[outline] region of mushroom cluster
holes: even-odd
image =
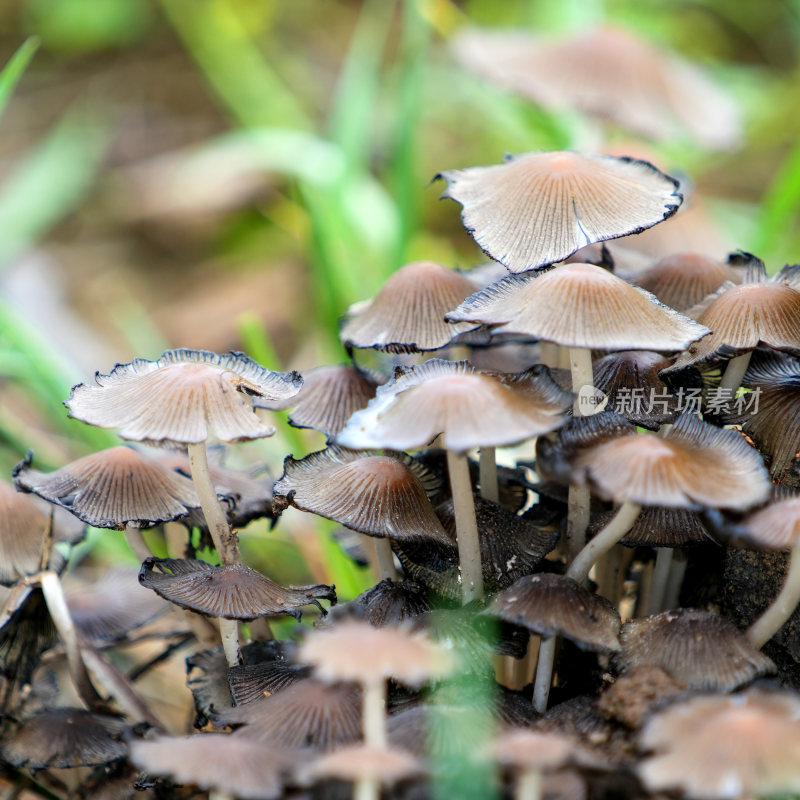
[[[425,260],[399,269],[376,297],[350,308],[340,333],[350,363],[318,367],[305,375],[271,371],[242,354],[170,349],[156,360],[134,359],[75,387],[66,403],[72,418],[116,431],[125,443],[44,474],[29,453],[0,488],[0,766],[49,797],[133,796],[243,798],[513,797],[746,798],[800,790],[800,509],[797,486],[800,289],[793,268],[770,279],[757,257],[739,253],[722,262],[680,251],[649,266],[634,284],[614,272],[613,258],[591,245],[635,235],[673,216],[683,201],[677,182],[646,161],[604,155],[548,151],[514,156],[503,164],[444,171],[445,195],[461,204],[464,227],[504,273],[490,281]],[[323,517],[361,535],[378,580],[371,589],[337,608],[335,586],[285,586],[243,562],[236,529],[261,516],[279,520],[289,508]],[[272,435],[262,410],[288,409],[290,424],[323,432],[328,446],[299,458],[287,456],[280,480],[265,483],[209,463],[209,448]],[[66,556],[86,525],[123,531],[140,563],[137,583],[127,574],[72,591],[61,582]],[[192,734],[136,687],[138,675],[188,645],[187,680],[196,712]],[[125,664],[118,653],[158,617],[175,620],[163,648],[143,664]],[[178,520],[189,532],[157,555],[140,531]],[[269,619],[302,616],[314,624],[271,629]],[[514,372],[503,369],[522,344],[529,359]],[[358,360],[373,349],[374,374]],[[784,425],[774,420],[788,402]]]

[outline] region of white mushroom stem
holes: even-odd
[[[720,389],[731,390],[732,395],[736,393],[740,387],[745,373],[749,365],[753,350],[736,357],[730,359],[722,376],[719,386]]]
[[[371,680],[364,683],[362,715],[362,722],[364,741],[366,745],[385,749],[387,743],[385,706],[386,700],[386,682],[382,680]]]
[[[210,475],[205,442],[188,444],[188,449],[192,478],[196,489],[211,537],[218,552],[222,565],[241,563],[241,558],[235,538],[232,533],[225,513],[219,500]]]
[[[393,581],[397,581],[399,577],[394,563],[394,556],[389,539],[377,537],[369,537],[372,542],[372,546],[374,550],[378,574],[382,580],[387,579]]]
[[[746,634],[753,647],[760,648],[774,636],[790,617],[800,601],[800,545],[796,545],[790,552],[788,569],[782,589],[771,605],[767,609],[748,629]]]
[[[591,493],[588,487],[571,484],[568,491],[568,511],[566,541],[568,558],[573,559],[584,545],[590,516]],[[586,348],[570,347],[569,354],[572,388],[575,398],[573,408],[573,417],[590,416],[595,412],[594,406],[586,406],[581,403],[581,399],[588,400],[586,393],[581,394],[581,389],[585,386],[593,387],[593,371],[591,350]]]
[[[567,570],[566,575],[581,583],[585,580],[593,564],[628,532],[635,522],[643,508],[638,504],[627,500],[609,522],[578,554]]]
[[[644,610],[644,616],[652,615],[664,610],[664,601],[673,559],[673,549],[668,547],[659,547],[656,551],[655,565],[647,604]]]
[[[228,667],[239,666],[239,630],[238,621],[226,619],[221,617],[219,619],[220,636]]]
[[[380,794],[380,785],[378,779],[371,777],[366,777],[362,776],[354,783],[352,796],[354,800],[379,800]]]
[[[498,475],[496,461],[496,452],[494,447],[481,447],[479,453],[479,484],[481,497],[487,500],[497,503],[499,502],[499,496]]]
[[[90,709],[100,704],[102,700],[91,681],[82,656],[78,635],[65,598],[58,574],[50,569],[39,574],[40,584],[49,613],[65,648],[70,675],[81,699]]]
[[[152,551],[146,542],[140,528],[127,524],[124,531],[126,540],[135,557],[141,562],[153,556]]]
[[[462,600],[465,605],[475,599],[483,599],[484,591],[479,540],[472,487],[466,456],[447,450],[447,464],[454,506],[462,587]]]
[[[541,800],[542,794],[542,778],[541,773],[538,769],[530,768],[522,771],[516,781],[514,796],[514,800]]]
[[[546,711],[550,692],[557,642],[557,636],[548,636],[541,639],[534,683],[533,700],[534,707],[537,712],[542,714]]]

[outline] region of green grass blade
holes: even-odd
[[[2,114],[17,84],[30,63],[40,44],[38,37],[29,37],[14,53],[0,73],[0,114]]]
[[[75,208],[90,187],[104,156],[108,141],[108,132],[95,121],[70,111],[58,124],[12,173],[0,189],[0,229],[4,233],[0,239],[0,268],[44,235],[56,223]]]
[[[776,176],[768,188],[762,200],[762,212],[758,229],[752,249],[756,254],[767,255],[776,249],[776,243],[786,239],[791,240],[796,237],[797,216],[800,211],[800,142],[797,142],[783,162]]]

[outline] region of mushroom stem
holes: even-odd
[[[658,613],[663,610],[664,600],[673,558],[673,549],[668,547],[657,547],[656,551],[655,566],[647,605],[643,614],[647,616]]]
[[[479,481],[481,497],[496,503],[499,502],[499,491],[495,447],[481,447],[479,453]]]
[[[543,636],[540,643],[534,683],[533,700],[534,707],[537,712],[542,714],[546,711],[550,692],[557,642],[557,636]]]
[[[680,593],[688,562],[685,551],[681,549],[673,549],[673,554],[667,586],[665,590],[664,600],[662,604],[665,610],[676,608],[680,606]]]
[[[398,581],[398,574],[394,562],[394,556],[389,539],[377,537],[368,537],[372,539],[379,575],[382,580],[387,579],[391,581]]]
[[[541,800],[542,794],[542,783],[541,772],[537,769],[526,769],[521,772],[517,779],[514,794],[514,800]]]
[[[362,715],[363,737],[366,745],[385,749],[387,743],[385,709],[386,693],[386,682],[382,680],[366,681],[364,686]]]
[[[462,600],[465,605],[474,599],[483,599],[484,591],[479,540],[472,487],[466,456],[447,450],[447,464],[454,506],[462,587]]]
[[[361,777],[354,783],[352,796],[353,800],[379,800],[380,792],[380,785],[378,780],[373,777]]]
[[[232,533],[211,478],[208,463],[207,452],[205,442],[188,444],[188,452],[192,477],[211,536],[223,565],[242,563],[241,558],[235,538]]]
[[[606,552],[623,537],[634,524],[642,509],[640,505],[627,500],[609,522],[577,555],[567,570],[566,575],[581,583],[585,580],[592,566],[602,554]]]
[[[573,416],[592,416],[596,409],[582,405],[580,390],[585,386],[593,387],[593,372],[591,350],[587,348],[569,347],[570,368],[572,381],[572,391],[576,395],[573,406]]]
[[[742,380],[750,362],[753,350],[730,359],[722,376],[719,386],[720,389],[729,389],[734,396],[741,385]]]
[[[126,524],[124,533],[126,540],[134,555],[141,563],[154,555],[152,551],[146,542],[140,528],[131,526],[130,524]]]
[[[560,365],[559,345],[553,342],[544,341],[540,341],[540,363],[550,368],[558,368]]]
[[[754,647],[760,648],[773,637],[789,618],[792,614],[800,600],[800,545],[796,545],[790,552],[788,569],[782,589],[771,605],[767,609],[746,631],[747,638]]]
[[[40,573],[39,578],[42,591],[51,618],[65,647],[69,672],[81,699],[90,709],[103,703],[92,682],[82,656],[77,632],[68,607],[58,575],[55,571],[47,570]]]
[[[219,624],[221,641],[226,660],[229,667],[238,666],[239,662],[239,629],[237,621],[219,617]]]

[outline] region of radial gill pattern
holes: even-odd
[[[538,268],[564,259],[585,245],[641,231],[674,214],[682,202],[677,182],[647,162],[601,155],[586,155],[569,152],[547,152],[512,156],[502,165],[474,167],[440,173],[449,185],[442,196],[454,199],[463,206],[462,217],[464,225],[485,252],[515,273]]]
[[[164,447],[176,447],[204,441],[212,435],[223,441],[234,442],[272,435],[274,429],[262,423],[253,411],[251,396],[259,397],[261,406],[272,407],[297,394],[303,381],[299,374],[271,372],[242,354],[234,353],[220,355],[211,352],[181,349],[167,351],[156,361],[141,359],[118,365],[108,374],[95,374],[95,386],[80,384],[74,387],[66,404],[72,417],[97,426],[117,429],[122,438]]]

